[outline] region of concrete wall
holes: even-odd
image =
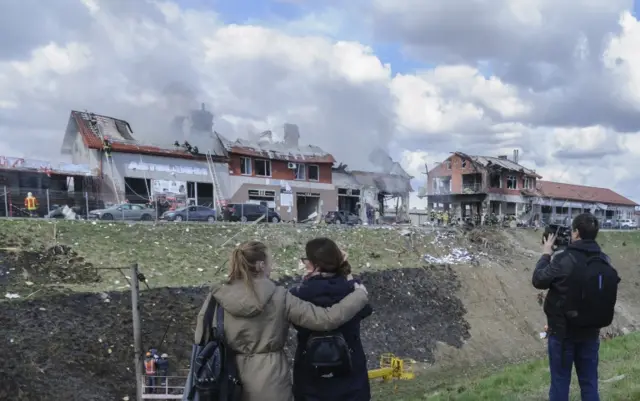
[[[319,214],[324,214],[329,211],[338,209],[338,196],[337,191],[331,184],[322,184],[316,183],[311,187],[308,182],[305,186],[297,186],[301,182],[291,181],[269,180],[267,184],[264,179],[260,179],[251,177],[244,177],[232,176],[230,179],[232,188],[234,188],[234,193],[228,202],[233,203],[245,203],[249,201],[249,190],[267,190],[275,192],[275,209],[281,216],[287,222],[298,218],[298,209],[297,204],[298,194],[312,193],[319,194],[319,201],[317,209]],[[284,184],[285,191],[290,189],[292,200],[292,205],[286,204],[287,194],[280,193]],[[246,181],[252,178],[252,182]]]

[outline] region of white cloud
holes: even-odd
[[[47,25],[42,38],[31,37],[27,53],[18,45],[14,55],[0,54],[0,132],[31,132],[49,136],[37,142],[16,136],[0,144],[0,152],[37,153],[35,147],[55,148],[60,144],[69,109],[88,109],[130,120],[136,135],[155,142],[173,142],[167,128],[172,117],[205,102],[216,115],[217,130],[232,137],[267,128],[278,132],[285,121],[299,123],[303,141],[321,145],[352,167],[366,162],[367,148],[393,145],[394,155],[411,174],[421,179],[425,161],[430,167],[456,150],[493,156],[520,148],[522,161],[549,179],[563,179],[588,184],[619,187],[640,197],[640,191],[628,183],[638,168],[640,117],[639,22],[628,12],[629,0],[503,1],[478,8],[476,1],[455,2],[435,0],[430,2],[371,0],[358,17],[367,22],[350,24],[351,15],[338,13],[334,7],[282,25],[263,23],[224,25],[215,11],[185,10],[176,2],[132,2],[116,7],[111,1],[83,0],[72,6],[70,1],[42,4],[41,13],[58,21]],[[400,67],[375,53],[376,43],[360,43],[350,38],[375,37],[399,41],[407,51],[428,61],[435,68],[395,73]],[[371,21],[374,32],[343,33],[351,27],[367,27]],[[18,24],[11,29],[16,39],[24,35]],[[60,18],[75,13],[83,18]]]

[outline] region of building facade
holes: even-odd
[[[427,185],[428,208],[449,210],[456,218],[470,218],[476,221],[481,220],[491,214],[499,217],[512,216],[521,221],[529,221],[554,222],[565,221],[584,211],[590,211],[603,220],[630,218],[633,214],[636,203],[608,189],[598,188],[545,181],[535,171],[518,164],[518,153],[514,150],[514,156],[511,160],[506,156],[493,157],[468,155],[458,151],[428,172]]]
[[[317,147],[309,145],[303,146],[299,145],[299,136],[296,125],[286,124],[284,141],[274,141],[271,131],[267,131],[250,140],[240,139],[234,141],[222,140],[229,155],[229,203],[261,203],[277,211],[285,221],[304,221],[332,210],[336,210],[338,198],[336,189],[332,181],[332,166],[335,161],[332,155]]]

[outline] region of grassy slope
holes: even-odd
[[[272,250],[275,262],[275,277],[300,273],[298,266],[299,259],[303,254],[306,241],[317,236],[329,236],[348,251],[350,260],[355,270],[400,267],[416,267],[420,265],[420,256],[427,252],[437,255],[439,251],[431,243],[431,236],[423,233],[414,235],[414,251],[408,251],[407,238],[400,235],[397,229],[373,229],[361,227],[305,226],[262,224],[257,225],[223,224],[208,225],[202,224],[134,224],[77,222],[63,221],[53,222],[42,220],[1,220],[0,225],[0,248],[14,247],[20,250],[41,250],[56,244],[68,245],[93,267],[127,267],[136,261],[152,286],[191,286],[203,285],[222,276],[226,270],[224,266],[234,245],[243,241],[253,239],[264,241]],[[108,270],[98,270],[103,279],[97,284],[71,286],[74,290],[89,291],[123,290],[125,281],[118,271]]]
[[[374,385],[374,399],[381,400],[392,399],[396,401],[523,401],[546,400],[549,380],[548,362],[545,358],[527,363],[505,367],[503,370],[490,374],[478,375],[477,373],[454,381],[448,380],[441,375],[435,378],[425,374],[412,381],[389,383],[378,383]],[[601,398],[608,401],[630,401],[640,399],[640,333],[635,333],[614,339],[602,343],[600,357]],[[575,372],[572,384],[572,400],[579,400],[579,392]]]

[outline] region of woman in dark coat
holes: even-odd
[[[314,374],[305,363],[303,353],[312,331],[296,326],[298,344],[295,355],[293,384],[295,401],[369,401],[371,397],[367,368],[367,363],[360,336],[360,321],[372,314],[372,309],[368,304],[359,314],[338,329],[342,334],[351,352],[352,369],[350,375],[326,378]],[[318,306],[329,307],[339,302],[354,290],[354,282],[346,253],[342,252],[334,241],[328,238],[316,238],[306,243],[306,257],[301,258],[308,272],[301,284],[290,291],[293,295]]]

